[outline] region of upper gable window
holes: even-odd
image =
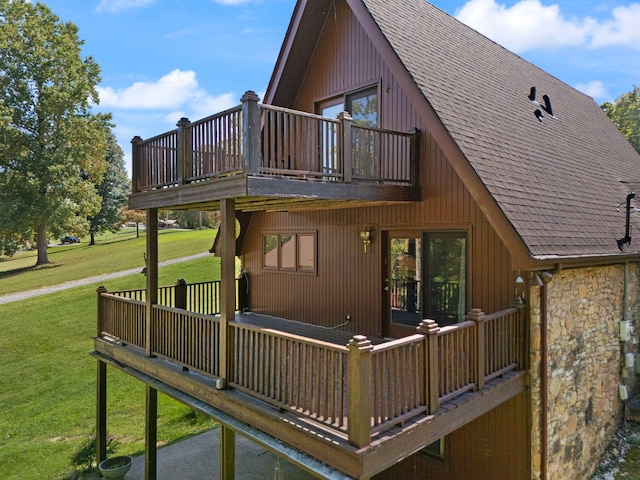
[[[350,113],[355,124],[374,128],[378,126],[378,96],[377,87],[373,87],[353,93],[346,96],[345,101],[346,110]]]
[[[334,118],[342,111],[346,111],[350,113],[355,124],[374,128],[378,126],[378,113],[379,109],[378,90],[378,86],[373,86],[349,92],[344,95],[318,103],[318,113],[325,117]]]

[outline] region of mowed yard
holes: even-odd
[[[102,284],[111,290],[145,287],[145,276],[138,274],[82,286],[11,303],[0,304],[0,479],[67,479],[75,468],[71,459],[95,432],[96,361],[90,354],[96,329],[96,288]],[[89,246],[85,238],[80,245],[49,248],[50,266],[34,269],[35,252],[23,252],[12,258],[0,258],[0,296],[7,294],[143,266],[145,246],[144,230],[138,239],[133,230],[123,230],[117,234],[98,237],[96,246]],[[118,454],[141,454],[144,449],[144,385],[109,367],[108,390],[108,434],[115,439]],[[213,427],[213,422],[163,394],[159,398],[158,439],[160,443],[169,443]],[[194,231],[160,231],[159,254],[161,261],[205,252],[212,246],[215,230]],[[174,284],[179,277],[192,283],[219,278],[219,260],[212,255],[160,268],[159,284]]]

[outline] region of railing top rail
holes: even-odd
[[[133,299],[114,294],[110,292],[100,292],[99,296],[106,298],[119,301],[124,303],[128,303],[140,305],[144,306],[146,303],[145,301]]]
[[[475,326],[475,322],[471,320],[467,320],[453,325],[449,325],[441,327],[438,333],[439,336],[450,333],[455,331],[462,330]]]
[[[177,127],[176,129],[166,132],[160,134],[141,141],[141,145],[146,145],[160,139],[169,137],[173,135],[177,135],[178,131]]]
[[[518,312],[518,308],[512,307],[511,307],[504,310],[485,315],[485,321],[489,321],[512,314]]]
[[[288,340],[293,340],[297,342],[312,346],[314,346],[341,353],[345,353],[348,352],[348,347],[310,338],[289,333],[278,330],[265,328],[246,324],[237,322],[229,322],[230,325],[236,328],[240,328],[245,330],[249,330],[262,333],[266,333],[276,337]]]
[[[295,116],[313,119],[325,121],[333,123],[340,123],[340,121],[334,118],[324,117],[320,115],[289,109],[272,105],[260,104],[260,106],[263,110],[267,110],[290,114]]]
[[[212,120],[226,116],[232,113],[242,112],[242,105],[238,105],[228,109],[221,112],[216,113],[207,117],[190,122],[189,127],[190,128],[194,127]]]
[[[412,334],[414,335],[407,336],[383,343],[375,345],[373,347],[372,354],[380,353],[398,348],[400,348],[411,344],[418,343],[424,340],[424,334]]]
[[[356,129],[372,131],[399,136],[410,137],[414,134],[413,133],[407,132],[403,132],[375,127],[371,127],[354,123],[352,126],[353,129]]]

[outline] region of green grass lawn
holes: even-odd
[[[72,457],[95,431],[95,402],[96,360],[90,356],[96,325],[96,283],[22,301],[0,305],[0,470],[0,479],[65,479],[73,470]],[[51,257],[59,266],[49,269],[5,269],[13,260],[0,262],[5,277],[0,277],[0,290],[5,293],[91,275],[130,268],[126,262],[136,260],[134,266],[141,264],[144,239],[116,237],[92,247],[86,245],[62,247]],[[119,371],[108,367],[108,431],[119,443],[118,454],[141,454],[144,449],[144,385]],[[159,396],[158,438],[160,442],[169,443],[212,427],[214,423],[164,395]],[[160,256],[164,259],[205,251],[211,246],[213,231],[200,232],[163,232],[160,237]],[[207,257],[161,268],[159,284],[173,284],[179,277],[194,282],[219,278],[219,258]],[[145,276],[136,274],[103,283],[110,290],[144,287]],[[39,276],[49,276],[51,271],[57,272],[46,281]]]
[[[141,230],[140,238],[136,238],[135,229],[122,229],[119,233],[100,236],[96,238],[96,245],[89,246],[87,238],[79,244],[50,247],[48,253],[51,264],[35,268],[37,251],[20,252],[11,258],[0,257],[0,295],[22,291],[84,278],[95,275],[143,267],[146,240],[145,231]],[[159,256],[161,261],[206,252],[212,245],[216,230],[161,230],[159,234]]]

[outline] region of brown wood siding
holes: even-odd
[[[337,0],[328,15],[313,58],[304,80],[293,104],[285,106],[305,111],[313,112],[318,101],[341,95],[348,91],[372,85],[379,85],[379,127],[407,131],[420,125],[417,113],[396,80],[394,73],[386,65],[365,31],[358,22],[348,6],[343,0]]]
[[[419,454],[415,454],[373,478],[375,480],[417,479],[424,480],[527,480],[531,478],[529,472],[528,432],[527,413],[527,396],[523,393],[454,432],[445,438],[444,463]]]
[[[429,160],[431,167],[428,175],[427,198],[420,203],[358,208],[280,213],[255,213],[244,244],[244,266],[250,277],[250,301],[252,311],[328,326],[342,324],[348,314],[353,321],[345,329],[370,336],[380,336],[382,326],[382,252],[381,231],[412,230],[417,232],[435,230],[456,230],[468,232],[468,309],[479,308],[489,314],[507,307],[514,294],[512,274],[507,250],[438,149],[434,148]],[[300,232],[317,231],[317,276],[312,276],[266,271],[262,269],[262,235],[266,233]],[[359,233],[364,225],[374,227],[374,237],[365,254]]]
[[[506,308],[514,295],[512,274],[508,252],[428,131],[415,106],[403,91],[392,72],[384,63],[366,33],[344,1],[337,0],[334,11],[329,14],[315,53],[296,100],[290,107],[313,112],[317,102],[372,83],[380,84],[380,122],[382,127],[405,130],[417,127],[422,131],[420,170],[423,202],[375,207],[285,213],[256,213],[243,248],[246,269],[252,278],[251,307],[255,311],[327,326],[340,325],[349,314],[352,320],[347,329],[362,334],[378,336],[381,332],[382,318],[382,259],[381,230],[463,230],[468,232],[468,308],[479,308],[488,313]],[[318,277],[262,271],[262,233],[294,231],[316,230],[318,234]],[[365,255],[357,232],[365,225],[374,227],[374,239]]]

